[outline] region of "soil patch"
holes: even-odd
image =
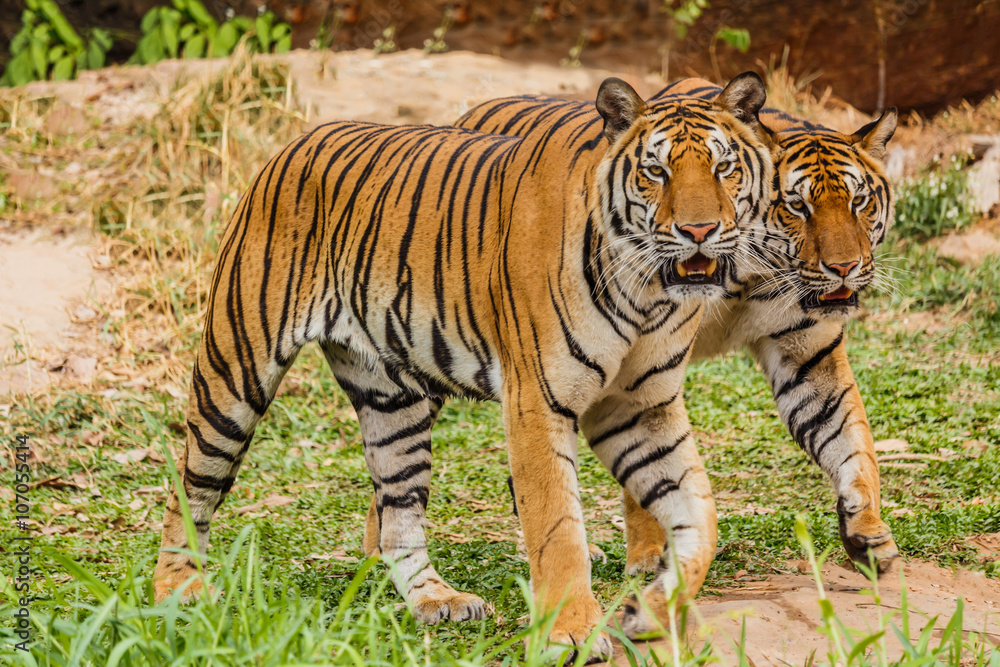
[[[784,574],[749,583],[743,588],[725,590],[721,598],[699,598],[697,609],[703,621],[689,620],[688,634],[700,642],[710,639],[718,655],[728,661],[733,658],[745,622],[747,654],[754,665],[807,665],[812,652],[822,662],[830,648],[827,637],[819,631],[822,620],[816,584],[809,572],[808,562],[790,564],[802,573]],[[959,597],[965,602],[963,626],[966,632],[980,634],[993,645],[1000,645],[1000,583],[978,572],[959,569],[953,572],[927,562],[911,561],[903,565],[910,612],[910,638],[915,640],[931,618],[938,617],[933,637],[937,638],[954,613]],[[901,589],[898,566],[879,582],[880,604],[876,604],[872,596],[863,592],[871,587],[870,582],[858,572],[835,564],[828,564],[822,569],[826,594],[839,618],[847,628],[870,634],[879,627],[879,616],[893,616],[892,623],[900,629]],[[644,652],[655,652],[663,658],[670,657],[669,639],[645,644]],[[887,650],[891,656],[900,657],[904,650],[893,631],[886,633]],[[628,661],[616,644],[615,665],[627,665]]]
[[[0,333],[0,398],[12,392],[28,392],[45,387],[51,380],[48,368],[57,356],[65,360],[68,352],[76,352],[85,359],[92,345],[85,335],[82,324],[97,317],[98,302],[106,297],[110,289],[109,281],[93,268],[90,258],[93,248],[86,234],[55,234],[41,230],[0,236],[0,265],[5,269],[0,275],[0,319],[3,329]],[[70,360],[69,369],[83,368],[74,360]],[[57,364],[53,369],[65,370],[66,364]]]

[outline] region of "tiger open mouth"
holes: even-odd
[[[846,286],[842,286],[836,290],[826,293],[810,292],[803,298],[802,302],[804,309],[812,309],[824,307],[847,306],[856,306],[858,303],[858,293]]]
[[[723,285],[725,270],[725,265],[716,258],[709,258],[697,251],[695,255],[681,262],[676,262],[672,264],[665,264],[662,270],[664,281],[667,286],[680,285]]]

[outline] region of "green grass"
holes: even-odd
[[[501,643],[538,630],[523,626],[529,608],[514,583],[514,576],[527,577],[527,565],[515,552],[516,527],[506,488],[507,460],[498,405],[463,401],[446,403],[435,431],[435,472],[429,511],[431,556],[453,586],[477,592],[496,605],[496,615],[481,623],[422,628],[394,607],[399,601],[375,567],[350,601],[351,622],[336,613],[363,559],[360,543],[371,488],[350,406],[315,350],[305,352],[286,381],[293,391],[279,396],[262,424],[236,486],[213,525],[213,571],[233,566],[238,583],[251,574],[261,579],[250,587],[223,585],[237,597],[174,612],[148,610],[140,581],[151,572],[169,477],[166,464],[149,460],[123,465],[111,457],[131,449],[180,450],[184,401],[163,391],[116,389],[110,394],[63,391],[13,407],[5,435],[28,433],[46,461],[35,463],[35,480],[83,474],[83,488],[43,486],[32,490],[38,521],[66,532],[38,538],[36,544],[54,548],[36,556],[39,616],[51,615],[36,646],[36,664],[72,664],[53,657],[90,627],[98,636],[80,664],[102,664],[108,651],[132,635],[115,629],[110,617],[94,620],[108,604],[55,558],[62,553],[109,585],[118,583],[137,630],[158,637],[173,627],[187,639],[162,655],[225,645],[199,664],[241,664],[235,654],[260,656],[253,664],[323,664],[345,643],[374,661],[376,646],[386,664],[451,663],[463,651],[472,652],[468,664],[478,664]],[[903,554],[949,565],[960,564],[999,574],[995,564],[984,564],[965,538],[978,533],[1000,532],[1000,494],[993,480],[1000,478],[1000,367],[981,358],[1000,342],[996,329],[985,328],[990,309],[977,300],[935,333],[913,332],[882,317],[900,318],[900,304],[886,297],[877,303],[868,321],[851,325],[850,353],[876,438],[905,438],[914,453],[938,454],[941,447],[957,453],[947,461],[929,461],[919,470],[885,468],[882,475],[885,512]],[[784,571],[787,560],[805,555],[794,534],[795,514],[808,511],[815,542],[843,561],[830,484],[790,439],[777,416],[765,380],[747,355],[737,354],[691,367],[685,393],[720,506],[720,552],[705,588],[705,594],[739,583],[735,577]],[[607,605],[625,590],[623,537],[611,520],[620,513],[617,485],[585,447],[581,449],[580,480],[589,528],[608,554],[608,562],[594,566],[594,588]],[[899,290],[909,295],[938,294],[934,269]],[[237,511],[273,494],[295,497],[292,505],[242,514]],[[975,438],[993,445],[974,458],[960,445]],[[959,279],[974,283],[985,269],[954,269]],[[502,651],[509,658],[522,650],[519,638]],[[262,634],[255,628],[266,619],[277,629]],[[749,504],[771,513],[737,514]],[[253,526],[253,551],[247,546],[246,527]],[[65,505],[86,517],[54,510]],[[14,532],[4,528],[5,543]]]
[[[977,216],[972,207],[963,169],[968,161],[965,157],[952,156],[950,162],[939,168],[929,170],[918,178],[903,182],[896,189],[896,214],[894,234],[897,238],[909,238],[924,240],[939,236],[948,231],[972,225]]]
[[[102,313],[102,329],[122,347],[117,363],[155,378],[138,390],[105,379],[86,389],[59,388],[12,404],[0,424],[6,448],[14,435],[29,434],[37,456],[32,462],[34,480],[52,480],[33,489],[36,642],[31,655],[10,653],[9,622],[0,629],[0,662],[24,665],[106,665],[116,652],[127,665],[432,664],[476,665],[539,664],[546,658],[537,642],[527,651],[522,640],[543,635],[544,621],[528,626],[529,605],[522,589],[528,566],[517,553],[516,528],[506,484],[507,458],[498,405],[452,400],[442,411],[434,433],[434,479],[428,511],[431,558],[453,586],[481,594],[497,611],[482,623],[417,626],[386,582],[382,564],[367,570],[360,547],[371,487],[352,410],[315,348],[303,352],[258,433],[231,495],[215,517],[208,571],[225,595],[189,606],[149,604],[149,585],[170,478],[165,458],[181,455],[189,364],[200,328],[198,313],[218,227],[264,156],[298,129],[294,106],[281,96],[282,72],[268,70],[265,94],[255,73],[237,68],[225,79],[172,96],[180,111],[100,141],[125,145],[115,169],[131,178],[129,191],[97,186],[91,200],[67,203],[68,211],[92,210],[97,228],[114,240],[114,266],[143,278],[124,283],[129,295],[119,315]],[[868,299],[868,317],[849,326],[849,352],[876,439],[903,438],[913,452],[947,459],[918,461],[915,468],[883,468],[883,510],[904,556],[975,568],[997,578],[1000,570],[969,545],[969,535],[1000,531],[1000,314],[1000,260],[993,258],[976,267],[956,266],[913,241],[940,232],[923,218],[919,226],[900,224],[887,254],[899,256],[894,293]],[[815,548],[843,561],[830,483],[794,444],[778,418],[768,386],[752,358],[742,353],[691,366],[684,394],[719,504],[721,547],[702,593],[706,597],[751,578],[788,570],[788,561],[810,555],[796,534],[796,515],[807,512]],[[589,533],[609,557],[593,567],[594,589],[606,609],[640,581],[626,581],[619,487],[585,446],[581,446],[580,483]],[[904,660],[855,654],[845,664],[960,664],[950,652],[957,646],[976,656],[971,642],[946,631]],[[960,183],[940,196],[929,189],[903,193],[905,212],[956,205]],[[39,136],[25,120],[0,143],[18,159],[36,150]],[[206,124],[234,95],[246,101],[229,119],[227,144]],[[205,219],[210,187],[223,195],[216,216]],[[132,449],[154,452],[136,463],[115,460]],[[295,498],[283,507],[259,504],[274,493]],[[710,654],[681,656],[684,664],[706,664]],[[970,439],[990,443],[984,452],[962,447]],[[5,521],[0,537],[8,545],[16,531]],[[9,591],[0,600],[0,616],[11,614]],[[1000,666],[1000,655],[967,664]],[[205,147],[228,146],[217,160]],[[0,123],[12,107],[0,99]],[[24,207],[25,220],[46,211]]]

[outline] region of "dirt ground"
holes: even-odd
[[[10,393],[42,391],[51,382],[89,382],[97,375],[107,351],[95,326],[86,326],[113,301],[115,278],[108,270],[101,239],[83,226],[10,230],[0,215],[0,377],[0,409]],[[516,64],[488,56],[460,52],[430,57],[415,50],[377,57],[363,50],[339,54],[299,51],[285,56],[291,67],[294,92],[306,106],[310,125],[339,118],[389,123],[450,123],[477,103],[503,95],[535,93],[588,99],[609,72]],[[777,575],[700,601],[698,608],[718,648],[730,651],[745,619],[751,659],[757,664],[803,664],[811,652],[826,655],[827,639],[816,630],[820,621],[815,583],[808,574]],[[219,61],[165,62],[148,68],[116,68],[84,73],[79,81],[56,84],[40,83],[28,87],[31,95],[55,95],[63,129],[75,123],[111,125],[156,112],[178,78],[210,75],[223,65]],[[930,615],[950,615],[959,596],[967,601],[964,627],[970,632],[986,632],[990,640],[1000,644],[1000,583],[973,572],[952,573],[927,563],[911,562],[904,566],[912,606]],[[839,616],[852,628],[875,627],[877,615],[895,612],[900,602],[898,576],[890,575],[882,584],[883,601],[879,608],[860,591],[868,585],[858,573],[830,564],[823,571],[828,595]],[[925,127],[901,132],[899,148],[921,156],[941,144],[941,133]],[[819,120],[848,131],[868,120],[863,115],[841,106],[825,110]],[[7,182],[16,197],[45,198],[44,185],[28,177]],[[621,72],[645,97],[663,85],[658,79]],[[1000,548],[1000,536],[983,536],[981,548],[995,556]],[[914,619],[911,632],[915,637],[927,619]],[[649,650],[668,651],[663,642],[649,645]],[[898,646],[898,639],[889,637],[890,646]]]
[[[811,576],[808,561],[789,564],[801,573],[772,576],[763,581],[748,582],[744,588],[727,590],[717,599],[700,598],[698,606],[698,616],[689,620],[689,634],[704,641],[710,640],[720,656],[733,657],[745,622],[747,655],[753,665],[806,665],[814,652],[818,661],[825,659],[831,647],[828,637],[819,631],[822,619],[815,580]],[[915,641],[926,626],[934,619],[933,638],[938,639],[954,613],[957,599],[964,600],[963,631],[975,633],[994,646],[1000,645],[1000,582],[985,577],[982,573],[960,570],[953,572],[926,562],[910,561],[902,566],[910,609],[921,611],[910,615],[910,639]],[[874,602],[869,581],[855,570],[828,563],[822,570],[826,596],[846,628],[871,634],[880,626],[879,617],[892,616],[892,624],[901,629],[899,564],[879,581],[880,605]],[[1000,534],[977,537],[985,545],[984,552],[995,557],[1000,551]],[[889,655],[902,655],[902,643],[893,631],[885,634]],[[667,657],[671,654],[669,640],[648,643],[643,649]],[[628,665],[623,653],[616,653],[615,664]]]

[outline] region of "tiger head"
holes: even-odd
[[[597,181],[607,232],[619,252],[616,265],[638,273],[638,283],[647,287],[657,275],[671,297],[721,298],[726,292],[727,276],[731,273],[741,229],[768,209],[773,168],[770,155],[770,133],[760,123],[757,115],[766,97],[763,81],[753,72],[736,77],[713,101],[686,97],[665,98],[647,106],[629,85],[618,79],[607,79],[599,90],[596,105],[604,121],[604,134],[611,145],[598,166]]]
[[[892,192],[882,164],[888,142],[894,133],[897,117],[895,109],[889,109],[876,120],[848,135],[822,129],[797,127],[776,134],[774,195],[765,221],[754,226],[743,236],[743,241],[763,264],[770,267],[770,279],[760,283],[771,289],[784,284],[783,292],[794,295],[802,309],[814,316],[847,317],[858,307],[858,293],[870,285],[877,274],[874,251],[884,239],[894,216]]]

